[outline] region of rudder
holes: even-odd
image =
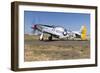
[[[81,39],[83,40],[87,40],[87,29],[85,25],[84,24],[81,28]]]

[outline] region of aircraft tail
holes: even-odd
[[[87,40],[87,29],[85,25],[84,24],[81,28],[81,39],[83,40]]]

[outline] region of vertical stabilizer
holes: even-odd
[[[87,29],[85,25],[84,24],[81,28],[81,39],[83,40],[87,40]]]

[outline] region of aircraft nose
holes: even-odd
[[[36,29],[36,25],[34,25],[33,24],[32,29]]]

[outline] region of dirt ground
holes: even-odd
[[[24,50],[25,48],[24,53],[24,61],[41,61],[56,60],[61,60],[76,59],[83,59],[90,58],[90,41],[79,41],[73,40],[75,41],[67,40],[60,40],[46,41],[47,40],[43,41],[42,41],[31,39],[27,38],[29,39],[25,39],[24,46]],[[31,36],[30,38],[32,38]]]

